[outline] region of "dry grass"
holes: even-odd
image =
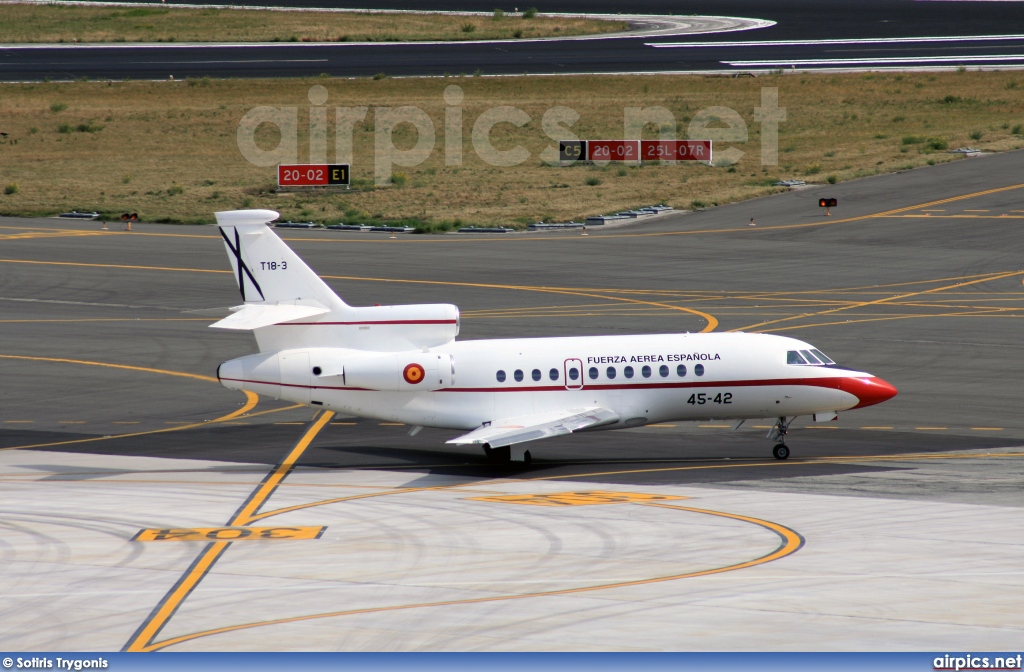
[[[186,9],[169,6],[139,7],[98,7],[0,3],[0,43],[55,42],[233,42],[308,41],[312,42],[512,39],[612,32],[626,29],[626,22],[545,17],[524,18],[520,15],[476,16],[432,14],[387,14],[363,12],[318,12],[223,9]]]
[[[186,82],[90,82],[0,85],[0,130],[10,135],[0,147],[0,187],[17,183],[16,193],[0,194],[0,212],[7,214],[47,214],[74,208],[113,212],[138,211],[145,220],[212,221],[212,211],[242,207],[266,207],[280,210],[286,218],[333,222],[399,218],[416,219],[432,226],[452,220],[481,224],[573,219],[661,201],[679,208],[703,207],[770,193],[774,179],[842,180],[955,159],[931,147],[929,141],[1001,151],[1024,146],[1024,108],[1019,73],[967,72],[895,75],[777,75],[748,79],[665,76],[633,77],[555,77],[350,80],[197,80]],[[329,89],[327,106],[416,105],[429,114],[438,130],[434,153],[421,165],[405,169],[404,187],[373,188],[374,109],[355,130],[353,174],[357,184],[351,192],[275,194],[275,169],[252,166],[241,157],[235,138],[241,116],[256,105],[299,107],[299,162],[308,159],[308,91],[316,83]],[[663,106],[673,113],[680,138],[699,109],[717,105],[735,109],[749,126],[749,142],[716,143],[716,154],[730,144],[746,153],[735,166],[677,165],[548,167],[540,161],[539,152],[552,143],[540,126],[543,113],[554,105],[572,106],[582,117],[572,130],[585,139],[622,137],[624,105]],[[524,128],[500,123],[491,138],[499,150],[521,145],[530,151],[530,159],[516,167],[490,167],[476,156],[469,132],[482,110],[499,104],[517,105],[533,118]],[[759,126],[752,116],[760,101],[762,87],[777,87],[788,118],[780,124],[779,166],[761,166]],[[463,165],[445,166],[443,88],[456,83],[465,90]],[[406,149],[416,140],[408,126],[400,126],[394,142]],[[256,139],[270,147],[277,143],[274,128],[263,126]],[[329,160],[334,160],[334,125],[329,128]]]

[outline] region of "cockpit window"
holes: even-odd
[[[806,350],[801,350],[800,353],[810,365],[822,363],[810,351]]]
[[[827,366],[835,366],[835,362],[816,349],[810,349],[808,350],[793,350],[787,352],[787,364],[794,365]]]
[[[812,349],[811,352],[820,360],[827,365],[833,365],[836,363],[817,349]]]

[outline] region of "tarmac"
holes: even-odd
[[[222,389],[213,378],[217,363],[255,350],[250,336],[206,329],[239,300],[221,242],[212,228],[138,224],[128,233],[118,225],[48,219],[0,218],[0,558],[0,649],[26,651],[96,650],[1016,650],[1023,634],[1024,439],[1019,382],[1024,371],[1018,322],[1024,302],[1022,151],[819,187],[613,229],[482,236],[411,236],[329,231],[285,231],[282,236],[352,305],[449,301],[462,307],[462,338],[728,330],[769,331],[808,339],[837,362],[882,376],[901,391],[885,404],[842,414],[827,426],[796,423],[788,462],[771,459],[766,422],[749,422],[736,431],[715,423],[677,423],[565,437],[536,444],[530,467],[495,467],[474,449],[445,446],[449,433],[328,415]],[[827,218],[816,203],[823,195],[840,201]]]

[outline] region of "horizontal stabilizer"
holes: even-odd
[[[618,416],[610,410],[598,407],[568,409],[517,417],[493,422],[447,442],[455,445],[486,444],[499,447],[567,434],[588,428],[611,424],[618,421]]]
[[[242,330],[253,330],[259,328],[299,319],[312,317],[330,312],[328,308],[314,301],[308,301],[301,304],[265,304],[251,303],[243,306],[231,315],[211,325],[211,328]]]

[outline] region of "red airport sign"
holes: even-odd
[[[278,187],[346,186],[350,184],[349,164],[301,164],[299,165],[278,165]]]
[[[712,157],[712,141],[708,140],[575,140],[559,142],[559,159],[564,162],[585,161],[602,161],[623,162],[664,160],[669,161],[691,161],[710,162]]]
[[[640,159],[640,141],[636,140],[592,140],[587,142],[588,161],[636,161]]]
[[[712,141],[708,140],[643,140],[641,144],[641,158],[646,161],[655,160],[686,161],[711,161]]]

